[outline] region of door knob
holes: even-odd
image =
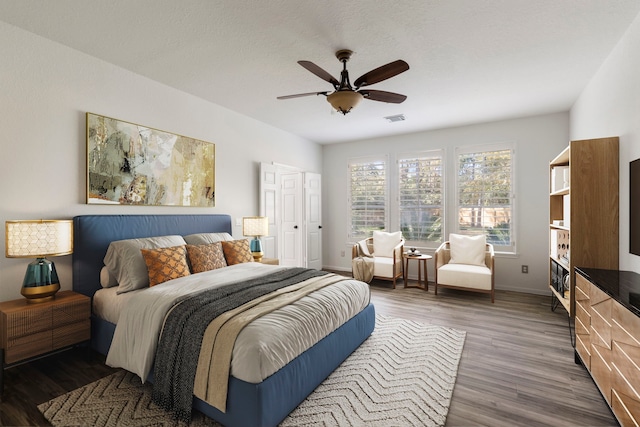
[[[296,225],[292,228],[297,229],[298,229],[298,226]]]
[[[317,227],[320,229],[322,229],[322,226],[320,225]]]

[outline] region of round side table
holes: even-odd
[[[404,288],[416,288],[423,289],[428,292],[428,276],[427,261],[433,258],[431,255],[422,254],[418,255],[410,255],[406,252],[402,255],[405,261],[404,276]],[[418,263],[418,285],[408,285],[408,270],[410,260],[416,260]],[[424,265],[424,283],[422,280],[422,268]]]

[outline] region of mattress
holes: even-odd
[[[258,383],[276,372],[300,354],[345,323],[368,305],[370,297],[368,284],[352,279],[346,278],[337,284],[328,286],[312,293],[289,305],[267,314],[255,320],[242,330],[237,339],[233,350],[231,366],[231,375],[241,380],[251,383]],[[117,295],[116,288],[106,288],[96,292],[93,301],[94,315],[115,324],[120,320],[121,313],[127,309],[128,304],[134,305],[145,299],[140,294],[154,288],[139,290]],[[185,282],[193,283],[202,280],[209,283],[217,282],[216,286],[223,286],[223,282],[272,272],[283,267],[268,266],[256,263],[245,263],[193,275],[198,277],[176,279],[160,286],[186,286]],[[136,371],[126,366],[121,366],[134,372]]]

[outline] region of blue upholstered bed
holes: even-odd
[[[300,403],[345,359],[373,332],[375,321],[374,305],[370,305],[353,318],[275,373],[260,383],[254,384],[230,377],[227,407],[225,414],[194,396],[194,408],[227,426],[276,426]],[[74,217],[73,290],[91,297],[100,287],[100,272],[107,249],[111,241],[156,236],[224,232],[232,234],[232,223],[229,215],[214,214],[210,215],[90,215]],[[102,354],[107,354],[116,325],[92,316],[92,347]]]

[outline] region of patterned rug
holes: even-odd
[[[377,315],[375,332],[302,403],[282,422],[281,426],[322,425],[331,426],[440,426],[445,424],[465,338],[465,332],[449,328],[427,325],[405,320],[385,317]],[[141,385],[136,375],[121,371],[37,406],[52,426],[182,426],[168,414],[151,402],[151,385]],[[190,426],[221,426],[199,413],[195,412]]]

